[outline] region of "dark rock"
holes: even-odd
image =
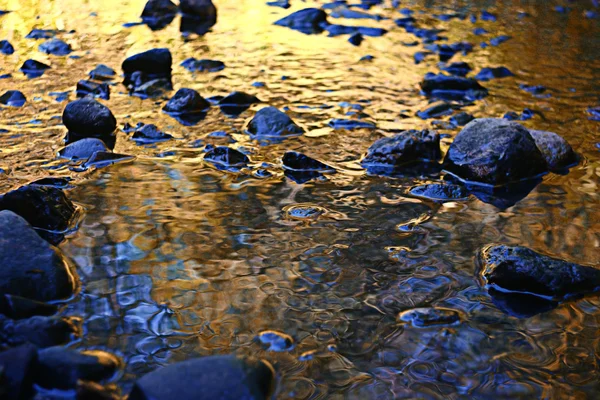
[[[77,97],[84,97],[88,96],[95,97],[107,100],[111,99],[110,98],[110,88],[107,83],[98,83],[90,81],[85,80],[81,80],[77,83],[76,92]]]
[[[63,178],[59,177],[47,177],[36,180],[30,183],[30,185],[34,185],[64,189],[72,187],[70,183],[72,180],[72,178],[66,177]]]
[[[468,63],[464,62],[456,62],[449,65],[440,65],[440,69],[454,76],[465,77],[471,70],[472,72],[472,67]]]
[[[493,67],[491,68],[483,68],[474,78],[480,81],[488,81],[494,79],[507,77],[514,76],[514,75],[508,68],[504,67]]]
[[[375,57],[371,55],[367,55],[362,57],[358,60],[362,62],[367,61],[371,61],[375,59]]]
[[[179,64],[188,70],[192,72],[217,72],[222,70],[225,68],[225,64],[222,62],[217,60],[203,59],[198,60],[194,58],[189,58]]]
[[[25,344],[18,347],[0,353],[0,396],[6,400],[20,400],[32,398],[34,394],[33,379],[37,370],[38,362],[38,354],[35,346],[29,344]]]
[[[133,159],[133,156],[115,153],[110,152],[96,151],[83,165],[84,168],[91,168],[89,167],[101,168],[112,165],[116,163],[128,161]]]
[[[284,154],[282,159],[283,167],[288,170],[297,171],[324,172],[335,172],[335,169],[319,161],[309,157],[301,153],[293,151],[289,151]]]
[[[206,100],[195,90],[186,88],[183,88],[178,90],[163,108],[163,111],[170,114],[191,114],[200,113],[210,108],[210,103]]]
[[[449,201],[463,201],[468,199],[469,193],[465,187],[459,185],[449,184],[425,184],[412,187],[408,192],[413,196],[428,199],[428,200],[444,202]]]
[[[426,96],[443,100],[462,100],[471,101],[481,99],[488,95],[487,89],[480,85],[475,79],[453,76],[448,76],[441,74],[437,74],[427,73],[425,78],[421,83],[421,89]]]
[[[28,78],[36,78],[42,76],[46,70],[52,68],[47,65],[37,61],[30,59],[26,60],[20,69]]]
[[[25,219],[11,211],[4,209],[0,214],[0,266],[0,293],[22,297],[42,302],[69,298],[73,294],[75,287],[74,277],[66,260],[59,250],[50,245],[35,232]],[[16,204],[24,209],[28,204]],[[45,189],[60,191],[57,189],[39,187]],[[6,205],[4,200],[2,206]]]
[[[546,163],[534,140],[526,129],[517,123],[499,119],[476,119],[468,124],[456,137],[451,145],[444,161],[444,168],[463,180],[493,185],[499,185],[537,177],[547,171]]]
[[[496,15],[489,12],[485,10],[484,9],[481,13],[481,20],[483,21],[487,21],[496,22],[497,18]]]
[[[529,131],[535,142],[538,148],[541,152],[547,164],[550,171],[561,171],[577,163],[579,159],[567,141],[556,133],[544,131],[531,130]]]
[[[154,124],[147,124],[136,130],[131,139],[135,141],[139,144],[155,143],[158,142],[167,141],[173,139],[173,136],[169,134],[159,130]]]
[[[61,189],[34,185],[27,185],[6,193],[0,197],[0,210],[10,210],[23,218],[36,229],[40,235],[48,240],[44,234],[48,231],[55,232],[64,232],[69,229],[72,220],[76,214],[76,207],[67,197]]]
[[[0,53],[7,55],[10,55],[14,53],[14,48],[11,43],[7,40],[1,40],[0,43]]]
[[[116,74],[116,72],[111,68],[103,64],[99,64],[99,65],[95,67],[92,71],[89,72],[89,75],[90,79],[98,80],[100,81],[111,80]]]
[[[76,400],[120,400],[122,396],[120,396],[112,390],[94,382],[82,381],[78,381],[76,389]]]
[[[63,122],[69,131],[68,143],[85,138],[93,137],[103,139],[109,148],[114,148],[115,137],[114,133],[117,123],[115,118],[109,108],[91,98],[84,98],[69,103],[65,108],[62,116]]]
[[[170,79],[163,78],[159,79],[154,79],[149,81],[145,81],[143,74],[137,72],[133,74],[136,78],[134,82],[135,82],[130,88],[130,95],[138,97],[144,99],[151,98],[155,98],[163,95],[167,91],[172,90],[172,83]]]
[[[306,34],[315,34],[322,33],[327,26],[329,25],[327,21],[327,14],[323,10],[315,8],[307,8],[293,13],[288,16],[277,21],[273,24],[280,26],[287,27],[291,29],[299,31]]]
[[[329,126],[335,129],[343,129],[347,130],[360,129],[375,129],[376,125],[373,123],[365,121],[345,119],[333,119],[329,122]]]
[[[4,93],[0,98],[0,104],[12,107],[21,107],[27,102],[26,98],[22,92],[18,91],[11,90]]]
[[[109,151],[106,145],[102,140],[95,138],[86,138],[75,142],[68,145],[64,148],[59,151],[59,156],[63,158],[72,159],[87,159],[91,157],[95,152],[100,151]]]
[[[11,319],[23,319],[32,317],[37,315],[44,316],[50,316],[56,314],[58,307],[54,305],[8,294],[0,294],[0,313]]]
[[[279,0],[275,1],[272,1],[265,3],[270,6],[283,8],[286,9],[290,8],[291,6],[289,2],[289,0]]]
[[[351,44],[355,46],[359,46],[362,42],[364,39],[363,35],[359,33],[354,33],[348,40]]]
[[[245,168],[250,161],[246,155],[237,150],[222,146],[218,146],[207,151],[204,156],[204,160],[214,165],[220,169],[230,169],[228,168],[238,169]]]
[[[493,245],[485,248],[480,252],[478,260],[481,268],[481,276],[486,284],[507,291],[525,293],[544,297],[548,299],[560,301],[596,292],[600,289],[600,270],[592,267],[578,265],[537,253],[531,249],[519,246]]]
[[[91,381],[97,382],[108,379],[115,375],[121,364],[120,360],[112,354],[100,351],[89,351],[81,353],[77,351],[62,347],[51,347],[39,351],[39,369],[35,379],[37,384],[48,389],[59,389],[64,390],[76,388],[78,380]]]
[[[543,93],[547,90],[545,86],[539,85],[534,85],[520,84],[519,87],[521,89],[535,95],[539,95]]]
[[[381,28],[377,28],[357,26],[353,26],[339,25],[332,24],[325,26],[325,30],[327,30],[329,37],[334,37],[342,35],[350,34],[351,35],[356,34],[360,34],[364,36],[375,37],[379,37],[385,35],[387,32],[387,30]]]
[[[417,308],[401,312],[398,317],[399,321],[410,323],[415,327],[420,328],[424,328],[432,326],[453,325],[460,323],[464,318],[461,312],[456,310],[438,307],[434,307],[430,308]]]
[[[142,21],[146,24],[153,30],[159,30],[165,27],[172,22],[178,12],[178,6],[169,0],[149,0],[146,4],[141,15]]]
[[[409,130],[400,133],[392,137],[381,138],[371,145],[361,163],[365,167],[383,167],[394,168],[419,161],[432,162],[437,162],[441,156],[440,143],[440,138],[437,132],[425,130],[421,131]]]
[[[238,358],[232,355],[225,356],[214,356],[194,359],[170,365],[147,374],[136,382],[128,400],[162,400],[185,399],[205,400],[224,399],[245,399],[266,400],[270,397],[274,387],[274,372],[272,366],[266,362],[252,358]],[[186,384],[180,384],[184,379]]]
[[[453,106],[451,104],[444,102],[437,102],[434,103],[424,110],[417,112],[417,116],[422,119],[426,119],[437,118],[448,115],[452,114],[454,110]]]
[[[211,0],[180,0],[180,9],[183,14],[180,29],[181,32],[188,32],[195,33],[199,35],[203,35],[209,31],[211,27],[215,25],[217,21],[217,10]]]
[[[304,129],[295,124],[293,120],[283,112],[272,106],[263,108],[256,113],[254,117],[249,123],[247,127],[247,132],[253,137],[261,139],[278,138],[284,138],[288,137],[299,136],[304,133]]]
[[[453,126],[464,126],[470,122],[475,119],[474,116],[465,112],[461,112],[451,117],[449,121]]]
[[[70,45],[62,40],[56,39],[51,39],[39,45],[38,49],[41,52],[58,56],[65,56],[71,53],[72,49]]]
[[[50,39],[54,37],[59,32],[55,30],[34,29],[24,38],[31,39]]]
[[[71,321],[57,317],[52,317],[36,316],[28,319],[18,320],[13,320],[0,315],[0,344],[11,346],[18,346],[26,343],[30,343],[39,348],[43,348],[66,344],[79,335],[78,329]]]
[[[517,318],[529,318],[542,313],[549,311],[558,307],[559,303],[555,301],[545,299],[534,295],[512,292],[505,292],[489,287],[488,292],[494,305],[500,309],[503,312]]]
[[[233,92],[220,100],[218,104],[221,106],[245,106],[261,102],[256,96],[252,95],[242,92]]]
[[[135,91],[144,85],[154,81],[160,81],[168,89],[172,88],[171,80],[172,62],[172,57],[170,51],[165,48],[158,48],[149,50],[132,56],[128,58],[122,63],[122,67],[124,74],[124,84]],[[142,93],[148,88],[141,88]]]

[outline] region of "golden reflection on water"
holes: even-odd
[[[462,7],[488,7],[498,14],[499,23],[477,23],[495,35],[508,34],[514,38],[498,47],[481,48],[462,58],[477,67],[506,66],[518,76],[486,83],[491,96],[464,109],[482,118],[532,108],[543,114],[523,123],[532,128],[556,131],[568,139],[585,160],[567,176],[550,176],[524,200],[504,211],[478,200],[436,207],[405,195],[416,179],[366,177],[355,162],[374,140],[395,129],[431,127],[413,114],[428,104],[418,92],[418,83],[427,71],[436,71],[434,58],[415,66],[412,56],[417,49],[401,45],[415,39],[389,21],[333,21],[389,28],[387,36],[367,39],[358,49],[349,45],[345,37],[307,36],[271,24],[280,17],[317,3],[294,2],[290,11],[265,6],[264,1],[219,0],[219,23],[204,37],[186,41],[180,37],[177,18],[163,31],[153,32],[143,25],[125,29],[121,24],[138,21],[144,1],[0,1],[0,8],[15,11],[0,18],[0,38],[13,42],[17,53],[1,57],[0,73],[13,72],[13,79],[0,80],[0,93],[10,89],[23,90],[29,101],[23,109],[0,109],[0,128],[11,132],[0,135],[0,167],[10,172],[0,178],[1,191],[46,175],[75,177],[76,187],[68,194],[87,210],[79,230],[60,246],[76,262],[83,285],[82,293],[64,312],[84,318],[85,333],[80,348],[105,347],[124,356],[127,366],[122,381],[126,388],[136,377],[161,365],[200,355],[231,352],[259,354],[274,363],[282,377],[277,398],[392,398],[525,397],[563,398],[593,396],[598,390],[598,298],[591,297],[524,320],[504,315],[475,281],[473,256],[477,249],[492,242],[519,244],[575,262],[598,265],[600,241],[598,149],[600,125],[587,119],[585,109],[599,101],[600,38],[597,20],[582,19],[580,7],[567,16],[556,14],[546,2],[520,1],[429,2],[416,0],[403,5],[427,12],[415,15],[427,26],[444,26],[451,42],[467,40],[476,44],[490,37],[475,37],[469,21],[439,22],[428,15]],[[261,104],[233,119],[215,109],[195,127],[184,127],[159,111],[165,99],[156,102],[129,97],[117,83],[107,103],[120,123],[153,122],[179,140],[139,148],[120,132],[115,152],[137,155],[135,162],[79,174],[54,159],[65,132],[59,118],[65,103],[56,102],[48,92],[70,91],[99,62],[118,70],[124,57],[152,47],[169,47],[174,55],[174,88],[192,87],[206,97],[239,90],[255,94],[267,104],[290,108],[288,114],[310,131],[306,136],[265,147],[253,142],[240,130]],[[331,163],[342,171],[324,181],[297,186],[274,168],[274,177],[262,181],[247,175],[219,172],[201,163],[201,151],[189,146],[195,139],[247,149],[253,161],[277,164],[284,151],[294,149]],[[396,326],[398,311],[432,305],[459,309],[469,316],[463,324],[450,328],[419,330]],[[33,27],[59,29],[81,59],[47,56],[37,51],[38,41],[23,38]],[[360,101],[379,129],[343,132],[328,128],[328,120],[343,117],[349,108],[339,103]],[[264,330],[284,331],[298,344],[290,353],[266,353],[254,340]],[[315,204],[335,217],[308,222],[286,219],[285,211],[296,204]],[[192,75],[178,64],[191,57],[223,60],[228,68],[218,73]],[[28,80],[16,71],[28,57],[51,64],[54,68],[38,79]],[[518,89],[518,83],[547,85],[551,97],[535,97]],[[236,143],[206,136],[218,129],[231,133]],[[376,7],[373,11],[398,18],[399,12]],[[366,53],[376,57],[372,63],[357,62]],[[520,21],[514,17],[519,10],[532,15]],[[265,89],[250,86],[255,80],[267,83]],[[456,130],[439,130],[454,136]]]

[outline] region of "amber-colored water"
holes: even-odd
[[[502,33],[514,38],[500,46],[484,48],[454,59],[468,61],[476,68],[505,65],[517,76],[485,83],[491,96],[464,109],[479,117],[496,117],[528,107],[541,113],[523,124],[528,127],[556,132],[568,139],[584,160],[566,176],[551,175],[516,206],[502,210],[473,198],[467,202],[438,205],[408,197],[405,190],[422,179],[367,176],[356,162],[372,142],[393,129],[430,127],[432,123],[411,116],[428,104],[417,88],[424,73],[437,70],[435,57],[415,66],[412,55],[423,46],[407,47],[401,43],[415,40],[391,21],[338,21],[389,28],[387,36],[368,39],[357,49],[343,37],[309,36],[271,24],[281,16],[315,3],[295,1],[291,10],[268,7],[263,0],[217,0],[219,22],[207,36],[186,41],[179,34],[177,19],[163,31],[153,32],[143,25],[125,29],[121,24],[137,21],[145,1],[0,0],[0,8],[15,11],[0,18],[0,39],[9,39],[18,51],[12,56],[0,56],[0,74],[14,72],[11,79],[0,80],[0,93],[10,89],[23,90],[29,101],[23,109],[0,109],[0,145],[1,191],[46,175],[75,177],[75,186],[68,195],[86,210],[79,229],[59,247],[75,261],[83,286],[81,292],[62,313],[81,317],[85,335],[73,347],[110,349],[123,357],[127,367],[118,382],[125,392],[135,378],[162,365],[201,355],[233,352],[258,354],[274,363],[279,375],[277,399],[508,398],[595,398],[600,391],[600,298],[587,298],[529,318],[518,319],[500,310],[477,280],[474,259],[477,249],[494,242],[524,245],[544,253],[587,265],[600,265],[600,164],[599,159],[600,123],[588,120],[587,108],[600,102],[600,19],[582,18],[592,2],[579,1],[567,15],[554,12],[555,1],[405,1],[423,25],[445,27],[451,42],[466,40],[476,44]],[[100,62],[119,70],[124,57],[154,47],[169,47],[174,56],[174,88],[192,87],[206,97],[240,90],[257,95],[263,102],[282,108],[310,133],[278,144],[261,146],[242,133],[243,124],[262,104],[233,119],[214,109],[198,126],[184,127],[160,111],[166,99],[144,100],[128,96],[123,85],[114,85],[108,104],[120,123],[152,122],[179,139],[152,146],[139,147],[120,132],[115,151],[138,156],[135,161],[95,171],[75,172],[55,157],[66,131],[59,118],[66,102],[58,102],[48,93],[69,91],[72,101],[76,82]],[[276,167],[270,179],[213,170],[200,162],[201,150],[189,145],[197,139],[244,149],[254,161],[278,164],[283,151],[295,149],[339,167],[339,174],[301,185],[286,179]],[[405,309],[433,305],[462,310],[468,318],[458,326],[421,329],[397,324],[397,314]],[[23,38],[33,27],[75,30],[58,36],[71,44],[80,59],[44,55],[37,51],[38,41]],[[326,123],[350,110],[343,102],[362,104],[378,130],[334,131]],[[282,331],[293,338],[296,346],[288,352],[266,352],[254,338],[264,330]],[[475,12],[485,8],[498,14],[498,22],[438,21],[429,15],[460,10]],[[178,64],[191,57],[223,60],[228,68],[218,73],[192,74]],[[297,203],[317,205],[330,211],[307,222],[286,218],[284,209]],[[16,70],[28,57],[53,65],[42,78],[28,80]],[[517,88],[520,83],[546,85],[548,95],[536,97]],[[370,11],[397,19],[403,15],[386,5]],[[233,140],[206,137],[217,130],[227,130]],[[470,32],[479,25],[491,33],[478,38]],[[417,228],[406,231],[398,227],[416,219]],[[376,57],[371,64],[357,61],[367,53]],[[254,81],[265,82],[265,88],[252,87]],[[531,16],[518,20],[518,11]],[[457,130],[439,130],[455,136]]]

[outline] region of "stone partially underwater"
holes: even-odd
[[[172,56],[168,48],[159,48],[149,50],[132,56],[123,61],[122,65],[122,69],[124,73],[124,79],[123,83],[129,90],[131,95],[143,98],[155,97],[173,88],[171,79],[172,67]]]

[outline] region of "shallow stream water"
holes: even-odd
[[[218,22],[206,36],[181,38],[178,17],[163,30],[153,32],[146,26],[123,27],[138,20],[145,1],[0,0],[0,8],[14,11],[0,17],[0,39],[9,39],[17,52],[0,58],[0,74],[13,73],[10,79],[0,79],[0,91],[21,90],[29,99],[24,108],[0,108],[0,173],[1,192],[47,175],[74,178],[68,196],[85,210],[78,229],[59,246],[76,264],[83,288],[61,313],[80,318],[84,334],[73,346],[80,349],[99,348],[118,353],[127,365],[117,382],[125,393],[136,378],[158,367],[197,356],[226,353],[256,354],[272,362],[278,371],[277,399],[510,398],[594,398],[600,391],[600,298],[589,297],[528,318],[518,318],[497,305],[478,279],[474,258],[479,248],[492,243],[523,245],[542,253],[587,265],[600,265],[600,153],[600,122],[589,119],[588,107],[600,106],[600,18],[584,18],[584,10],[594,10],[591,0],[569,3],[570,13],[555,12],[558,1],[402,1],[423,26],[443,28],[450,42],[468,41],[476,45],[473,53],[452,58],[469,62],[477,73],[482,67],[507,66],[516,76],[484,82],[491,96],[462,109],[478,117],[501,117],[507,112],[530,108],[537,113],[524,126],[557,132],[567,139],[583,159],[568,175],[550,175],[524,199],[504,210],[471,196],[468,201],[438,204],[407,195],[410,186],[430,181],[426,176],[389,178],[367,175],[357,162],[372,142],[396,130],[432,128],[434,122],[414,116],[429,104],[417,86],[426,72],[438,72],[436,55],[416,65],[412,56],[424,45],[406,46],[416,39],[392,22],[403,15],[387,1],[369,11],[392,19],[331,22],[383,27],[391,31],[380,38],[367,37],[360,47],[351,46],[346,36],[307,35],[272,24],[279,18],[318,3],[294,1],[290,10],[267,6],[263,0],[217,0]],[[205,97],[241,91],[257,95],[263,102],[232,119],[214,107],[197,126],[184,126],[160,111],[168,97],[143,100],[129,96],[117,77],[108,105],[120,124],[153,123],[177,139],[155,145],[139,146],[120,131],[115,152],[136,155],[136,160],[93,171],[77,172],[55,157],[66,132],[60,117],[67,101],[57,101],[49,92],[64,92],[73,101],[75,84],[100,62],[118,70],[125,57],[155,47],[169,47],[174,57],[173,86],[195,88]],[[309,133],[269,146],[252,140],[243,132],[244,123],[266,104],[282,108]],[[265,178],[216,170],[203,163],[198,142],[242,149],[257,164],[270,162],[273,176]],[[299,185],[284,176],[276,166],[286,150],[297,150],[337,167],[339,173]],[[448,307],[464,312],[464,321],[454,326],[420,328],[398,323],[398,312],[424,306]],[[32,28],[60,29],[59,37],[72,45],[77,58],[49,56],[37,51],[38,41],[24,38]],[[378,129],[334,130],[327,123],[359,108]],[[267,352],[255,338],[266,329],[282,332],[294,339],[293,348]],[[215,73],[192,73],[178,65],[188,57],[222,60],[227,68]],[[433,15],[461,12],[478,14],[483,8],[497,15],[499,21],[437,20]],[[29,80],[17,70],[30,57],[53,66],[42,77]],[[294,205],[319,206],[322,212],[307,219],[293,218]],[[480,47],[479,43],[505,33],[513,38],[499,46]],[[442,141],[444,152],[458,130],[436,124],[437,131],[451,135]],[[537,96],[520,89],[519,84],[547,86],[547,92]],[[485,37],[472,34],[476,26],[490,31]],[[227,131],[226,137],[209,136],[214,131]],[[367,54],[376,57],[370,62],[358,61]]]

